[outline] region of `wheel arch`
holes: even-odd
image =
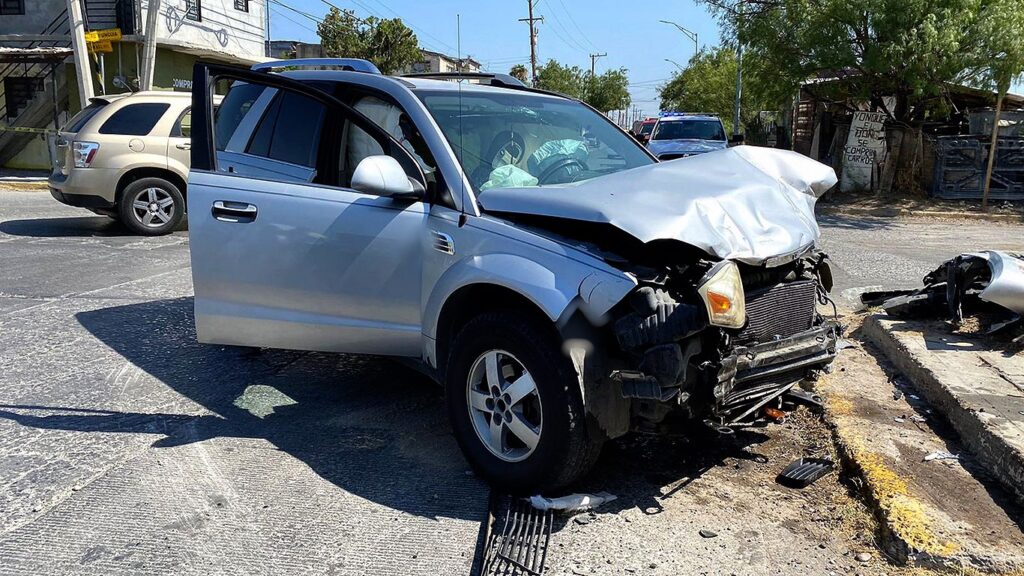
[[[149,166],[142,166],[129,169],[119,177],[116,188],[115,199],[115,203],[120,203],[125,189],[132,183],[140,179],[152,177],[164,179],[173,184],[177,187],[187,202],[187,181],[175,172],[169,169]]]

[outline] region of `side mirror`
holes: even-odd
[[[358,191],[385,197],[402,198],[421,198],[426,190],[419,182],[409,178],[397,160],[390,156],[384,155],[374,155],[365,158],[359,162],[352,176],[351,187]]]

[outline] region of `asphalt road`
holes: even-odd
[[[202,346],[194,338],[187,232],[155,239],[130,236],[111,220],[57,204],[45,192],[0,192],[0,574],[468,574],[479,549],[481,524],[487,513],[488,488],[468,472],[446,423],[439,391],[416,373],[382,359]],[[789,425],[746,439],[772,459],[751,461],[751,452],[669,440],[620,442],[612,447],[584,488],[614,492],[621,498],[587,522],[567,522],[555,532],[550,562],[553,574],[689,573],[797,574],[853,571],[856,547],[870,544],[870,534],[843,536],[858,508],[834,482],[797,495],[785,492],[770,481],[788,459],[823,448],[822,430]],[[909,286],[943,259],[965,250],[994,247],[1024,249],[1024,226],[825,218],[823,246],[833,254],[839,291],[870,285]],[[713,529],[722,536],[707,540],[697,529]]]

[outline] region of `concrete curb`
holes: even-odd
[[[901,218],[909,217],[922,218],[930,218],[1020,223],[1024,222],[1024,214],[986,213],[962,211],[922,210],[913,210],[905,208],[888,207],[872,208],[846,207],[833,207],[826,205],[819,205],[819,213],[828,216],[859,216]]]
[[[1006,419],[987,410],[985,406],[977,405],[943,374],[938,372],[933,362],[910,342],[893,331],[883,316],[871,315],[865,321],[863,327],[865,335],[878,346],[903,375],[907,377],[931,406],[945,417],[957,432],[961,440],[993,476],[1017,498],[1018,502],[1024,503],[1024,451],[1011,443],[1002,424]]]

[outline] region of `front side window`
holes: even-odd
[[[652,140],[668,140],[691,139],[726,141],[726,139],[721,122],[714,120],[689,120],[687,121],[680,121],[658,122],[652,136]]]
[[[275,97],[261,120],[246,149],[247,153],[307,167],[315,167],[320,138],[320,131],[324,122],[325,110],[322,104],[303,95],[291,92],[282,92]]]
[[[654,162],[635,141],[593,110],[575,101],[536,94],[498,92],[459,94],[452,90],[436,91],[420,90],[417,94],[442,130],[474,187],[480,190],[498,187],[540,186],[580,181],[649,164]]]
[[[114,112],[103,124],[98,131],[102,134],[142,136],[148,135],[153,129],[165,112],[169,109],[170,105],[166,103],[141,103],[139,104],[130,104]]]
[[[234,82],[215,114],[215,125],[214,132],[216,150],[224,151],[238,127],[253,105],[266,88],[261,85],[239,82]]]
[[[24,0],[0,0],[0,15],[25,15],[25,7]]]

